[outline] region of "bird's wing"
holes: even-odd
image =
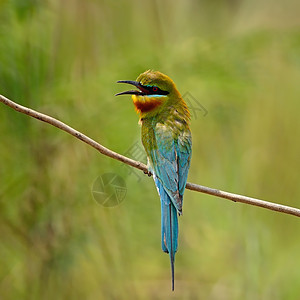
[[[181,133],[178,138],[177,149],[178,162],[179,180],[179,194],[183,196],[184,191],[187,180],[191,157],[192,151],[192,141],[191,134],[189,130],[186,130]]]
[[[149,150],[151,164],[156,176],[162,184],[164,188],[169,195],[174,205],[180,214],[182,210],[182,202],[183,194],[187,178],[188,171],[190,163],[191,145],[190,133],[189,130],[181,133],[177,139],[175,139],[172,132],[169,128],[162,124],[157,124],[155,130],[155,137],[154,146]]]

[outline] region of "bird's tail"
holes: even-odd
[[[175,254],[177,250],[178,232],[178,226],[177,211],[170,198],[168,194],[164,190],[161,199],[161,240],[162,250],[170,255],[171,268],[172,276],[172,289],[174,292],[174,266]]]
[[[174,268],[175,254],[177,250],[178,240],[178,225],[177,210],[173,204],[171,198],[165,190],[161,183],[157,177],[154,178],[160,197],[161,201],[161,238],[162,250],[167,253],[169,253],[171,266],[172,282],[172,290],[174,290]]]
[[[177,250],[178,236],[178,226],[177,211],[170,199],[168,204],[161,198],[161,222],[162,244],[162,250],[167,253],[169,253],[171,266],[172,280],[172,290],[174,290],[174,266],[175,254]],[[169,197],[166,192],[166,197]]]

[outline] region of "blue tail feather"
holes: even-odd
[[[169,253],[171,266],[172,278],[172,290],[174,290],[174,266],[175,254],[177,250],[178,240],[178,225],[177,210],[173,204],[168,193],[164,189],[160,182],[156,177],[155,182],[157,187],[160,195],[161,201],[161,238],[162,250],[167,253]]]

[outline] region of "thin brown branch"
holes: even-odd
[[[18,104],[1,95],[0,96],[0,102],[1,102],[17,111],[47,123],[60,129],[79,139],[97,150],[101,153],[107,156],[120,161],[126,164],[136,168],[140,170],[149,175],[148,170],[145,164],[131,159],[117,153],[108,149],[82,133],[76,130],[62,122],[54,118]],[[241,195],[231,193],[199,185],[192,183],[187,183],[186,188],[195,191],[199,192],[234,201],[247,204],[262,207],[271,210],[300,217],[300,209],[266,201]]]

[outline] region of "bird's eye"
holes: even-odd
[[[158,91],[158,89],[155,85],[152,89],[154,92]]]

